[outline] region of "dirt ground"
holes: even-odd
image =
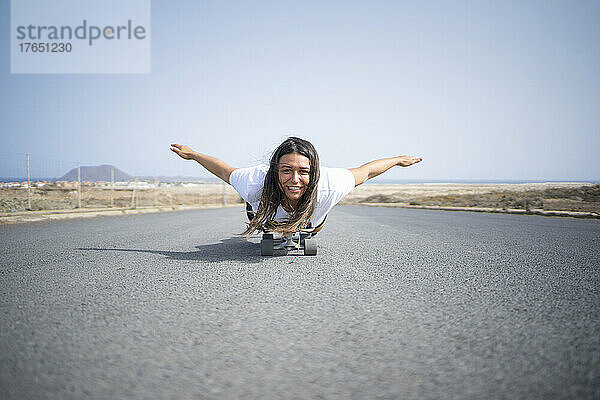
[[[241,203],[241,199],[231,186],[219,184],[203,184],[195,187],[166,187],[135,189],[135,195],[133,189],[127,188],[118,188],[114,189],[83,185],[81,192],[81,208],[127,207],[131,208],[151,206],[198,205],[222,205],[224,201],[228,204]],[[20,211],[33,210],[78,209],[78,194],[77,190],[62,188],[52,185],[48,185],[41,188],[31,188],[31,208],[28,207],[28,196],[27,189],[7,188],[0,188],[0,212],[7,213]]]
[[[380,203],[394,203],[412,205],[497,208],[504,209],[539,209],[557,211],[578,211],[600,213],[600,185],[576,183],[530,183],[526,184],[407,184],[391,185],[369,184],[358,187],[344,199],[343,204]],[[122,188],[114,189],[83,185],[81,193],[81,208],[126,207],[132,208],[159,205],[222,205],[224,194],[226,204],[242,203],[241,199],[231,186],[215,183],[194,186],[179,186],[137,189]],[[39,188],[31,188],[31,208],[28,207],[28,195],[26,189],[14,188],[0,188],[0,212],[6,213],[29,210],[73,209],[78,207],[78,195],[77,190],[63,188],[53,185],[49,185]]]

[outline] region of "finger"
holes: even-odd
[[[177,148],[177,149],[181,149],[182,145],[178,144],[171,144],[171,146]]]

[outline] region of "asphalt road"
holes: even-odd
[[[319,235],[319,254],[315,257],[261,258],[257,237],[245,242],[233,234],[243,231],[244,211],[232,208],[0,226],[0,335],[0,399],[158,398],[225,399],[305,398],[346,399],[600,399],[600,221],[513,215],[339,206],[331,212],[324,230]]]

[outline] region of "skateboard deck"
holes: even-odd
[[[269,231],[269,227],[263,227],[263,234],[260,243],[262,256],[273,256],[275,251],[285,251],[286,253],[295,250],[297,256],[301,250],[303,255],[317,255],[317,243],[313,236],[317,234],[322,228],[326,220],[326,216],[323,221],[317,227],[313,228],[309,227],[293,234],[284,236],[280,234],[275,234]],[[246,202],[246,210],[247,216],[250,221],[253,219],[255,214],[250,204]]]

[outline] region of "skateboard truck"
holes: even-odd
[[[317,244],[316,239],[312,238],[312,232],[308,231],[300,231],[287,236],[279,235],[276,236],[272,233],[263,233],[260,243],[261,247],[261,256],[273,256],[275,250],[296,251],[299,249],[305,255],[317,255]]]

